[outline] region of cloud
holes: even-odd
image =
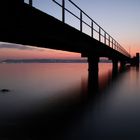
[[[14,44],[8,43],[4,43],[0,42],[0,49],[7,49],[5,48],[12,49],[25,50],[31,50],[38,49],[33,47],[22,45]]]
[[[39,47],[25,45],[17,44],[10,43],[0,42],[0,49],[7,49],[5,48],[12,49],[25,50],[34,50],[43,51],[46,49],[44,48],[37,48]]]

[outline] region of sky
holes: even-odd
[[[82,9],[105,30],[123,46],[127,51],[131,53],[132,57],[136,52],[140,52],[140,19],[140,0],[73,0],[74,4],[75,3]],[[0,59],[17,58],[79,58],[80,54],[65,52],[47,49],[43,49],[39,48],[20,45],[9,44],[1,42],[0,45]],[[61,10],[56,4],[51,1],[53,0],[33,0],[33,6],[57,18],[61,20]],[[67,13],[66,12],[67,17],[65,22],[79,29],[79,21],[74,18]],[[73,6],[68,3],[68,0],[66,0],[66,7],[67,7],[71,10],[78,16],[79,16],[79,11],[73,7]],[[88,34],[90,30],[85,26],[84,27],[84,31]],[[91,22],[84,17],[83,17],[87,22]],[[56,1],[61,2],[61,0]],[[25,0],[26,2],[29,0]]]

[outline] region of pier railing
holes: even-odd
[[[74,17],[79,20],[79,27],[78,31],[79,30],[83,33],[84,33],[88,34],[87,33],[82,29],[84,29],[84,25],[85,25],[90,28],[90,34],[87,35],[89,35],[93,38],[99,41],[115,50],[116,50],[121,53],[128,57],[131,57],[129,53],[108,33],[88,15],[78,6],[72,1],[70,0],[50,0],[53,1],[55,3],[60,7],[61,7],[62,15],[62,22],[65,23],[66,23],[66,12],[70,14]],[[79,12],[79,16],[70,10],[71,9],[66,7],[66,3],[68,3],[68,2],[74,6]],[[33,6],[33,0],[29,0],[29,5]],[[90,23],[85,20],[84,20],[83,16],[90,21]]]

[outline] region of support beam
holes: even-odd
[[[98,71],[99,67],[98,69],[99,57],[97,56],[88,56],[88,65],[89,67],[88,68],[89,72],[94,72],[92,73],[98,74]]]
[[[120,68],[123,70],[125,68],[126,64],[127,63],[123,60],[121,61],[120,62]]]
[[[139,57],[140,59],[139,53],[136,53],[136,67],[139,67]]]
[[[114,58],[113,60],[112,58],[112,69],[114,72],[118,72],[118,60]]]
[[[126,63],[128,63],[124,60],[121,60],[120,63],[120,67],[119,71],[122,72],[126,70]]]
[[[88,69],[89,73],[88,74],[88,87],[89,93],[93,94],[98,92],[99,90],[99,82],[98,75],[98,71],[99,67],[98,69],[99,57],[97,56],[88,56],[88,67],[89,65]]]
[[[131,59],[131,66],[134,66],[139,67],[139,53],[136,53],[136,56],[132,58]]]

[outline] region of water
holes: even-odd
[[[69,140],[73,139],[83,140],[87,139],[91,140],[116,139],[128,139],[132,140],[136,139],[140,139],[140,92],[140,77],[139,70],[135,68],[127,68],[127,70],[115,75],[112,72],[112,68],[111,64],[100,64],[99,69],[99,85],[96,83],[90,83],[88,76],[88,68],[87,64],[68,64],[64,63],[48,64],[41,64],[0,64],[0,89],[9,89],[11,92],[0,92],[0,138],[5,140],[10,139],[22,139],[26,140],[35,139],[60,139]]]

